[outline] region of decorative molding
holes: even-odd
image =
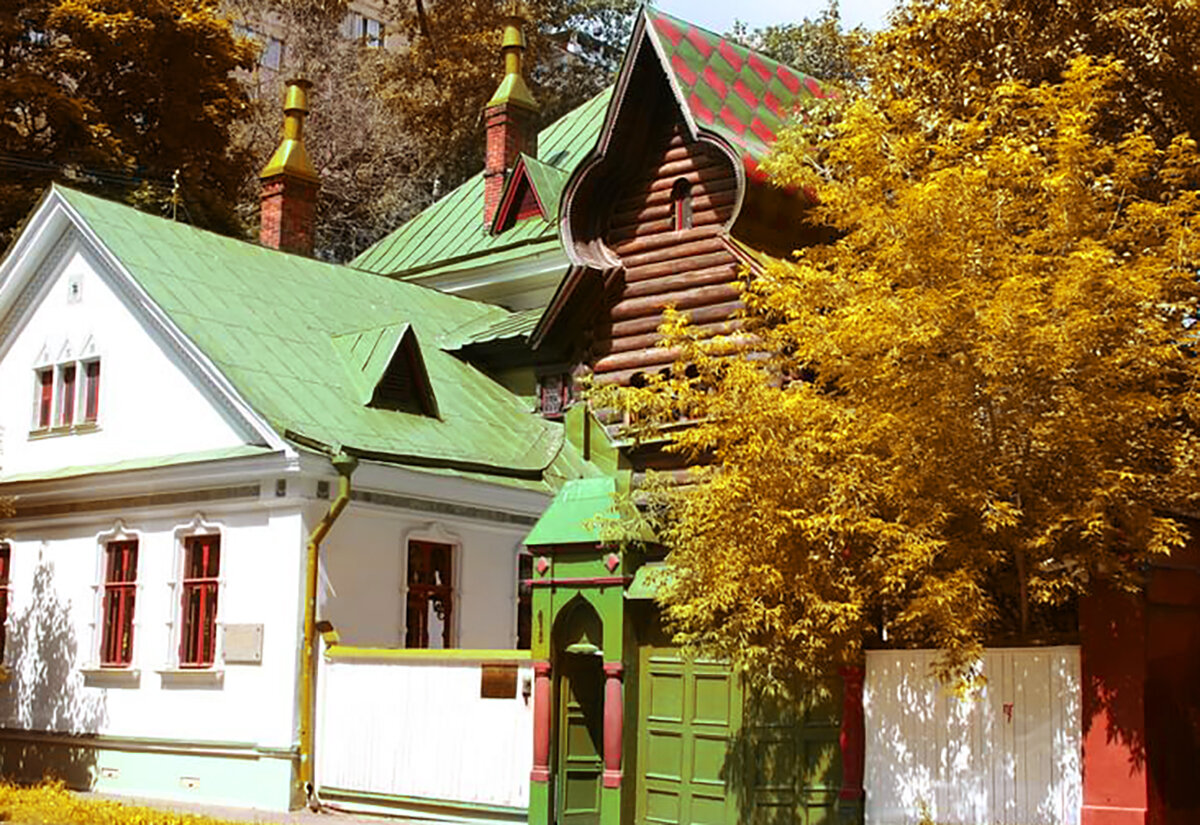
[[[21,505],[19,499],[15,519],[23,519],[110,510],[120,511],[147,507],[255,498],[260,498],[260,484],[142,495],[107,499],[98,499],[37,505],[33,504]]]
[[[351,490],[351,500],[360,503],[421,512],[434,513],[469,519],[532,527],[538,521],[538,516],[529,516],[469,505],[423,499],[396,494]]]

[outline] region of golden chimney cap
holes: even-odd
[[[493,97],[486,104],[487,108],[507,104],[513,104],[536,110],[539,106],[523,77],[522,56],[526,49],[526,40],[522,30],[523,19],[514,13],[506,16],[501,44],[505,67],[505,74]]]
[[[319,178],[308,156],[303,139],[303,124],[308,111],[308,91],[312,86],[311,82],[299,78],[286,81],[284,108],[283,138],[279,146],[259,175],[261,180],[283,174],[317,183]]]

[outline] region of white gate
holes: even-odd
[[[1081,803],[1081,692],[1079,647],[1067,646],[1042,648],[999,648],[986,651],[980,664],[987,684],[969,697],[958,698],[929,673],[936,651],[868,651],[864,695],[866,730],[866,822],[870,825],[910,825],[927,812],[936,822],[969,825],[1079,825]]]

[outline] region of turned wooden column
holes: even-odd
[[[547,662],[535,662],[534,667],[535,680],[533,697],[534,705],[534,723],[533,764],[531,772],[531,780],[535,782],[548,782],[550,777],[550,745],[552,708],[551,664]]]
[[[606,679],[605,690],[604,723],[604,762],[603,785],[607,788],[620,788],[622,778],[621,761],[623,742],[623,697],[622,692],[623,664],[619,662],[609,662],[603,666]]]

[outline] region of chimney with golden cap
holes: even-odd
[[[486,132],[486,151],[484,175],[485,189],[484,220],[490,225],[499,206],[506,175],[515,165],[521,153],[536,157],[537,149],[536,120],[539,108],[522,75],[522,57],[527,45],[521,27],[522,19],[515,12],[505,18],[502,46],[505,68],[505,74],[495,93],[484,109]]]
[[[311,83],[300,78],[286,81],[283,135],[282,142],[262,171],[260,243],[265,246],[285,251],[311,256],[314,244],[316,203],[320,185],[319,178],[310,161],[303,142],[303,124],[308,111],[307,98]]]

